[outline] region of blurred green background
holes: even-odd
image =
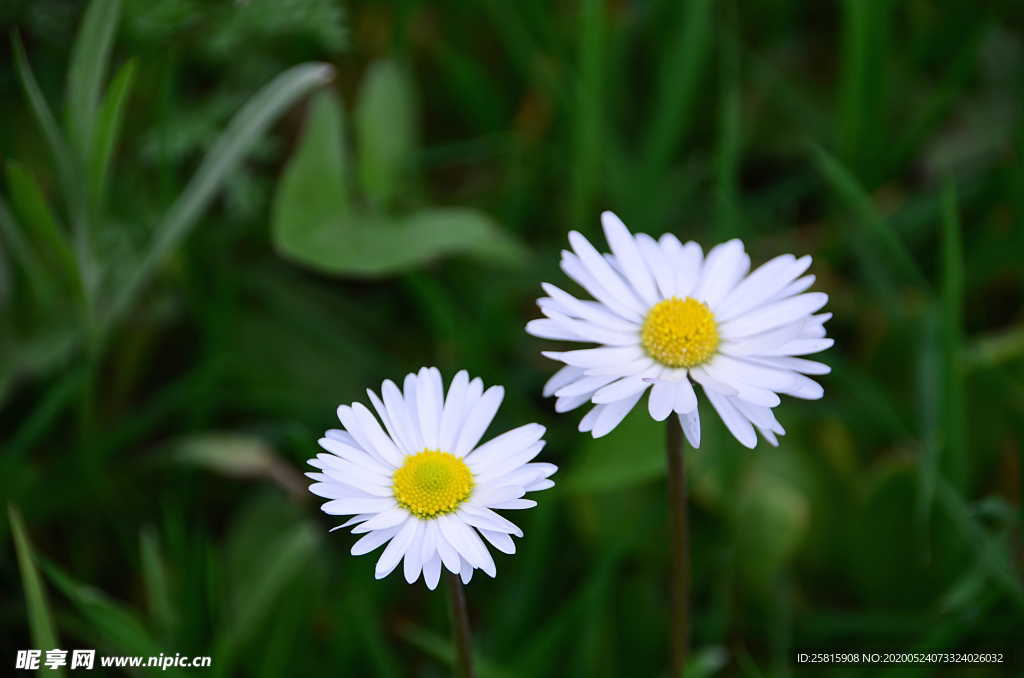
[[[423,365],[437,364],[449,379],[461,367],[509,391],[492,433],[534,420],[550,428],[544,458],[562,467],[537,509],[514,515],[527,532],[515,557],[497,555],[498,579],[477,576],[468,589],[481,677],[666,675],[667,565],[663,430],[640,409],[600,442],[575,432],[580,412],[556,417],[539,389],[556,366],[538,355],[548,345],[523,333],[543,281],[563,282],[556,262],[571,227],[600,240],[599,210],[615,209],[633,229],[703,242],[744,237],[755,264],[783,252],[808,253],[834,315],[823,401],[785,401],[777,413],[788,432],[780,447],[744,451],[703,404],[705,443],[687,454],[691,485],[694,676],[1017,676],[1024,670],[1021,420],[1024,416],[1024,116],[1024,5],[1013,0],[679,1],[384,1],[8,0],[0,6],[0,156],[0,495],[11,508],[0,525],[0,645],[9,670],[16,648],[93,647],[106,654],[213,654],[213,676],[447,676],[452,658],[444,596],[392,577],[375,583],[372,557],[349,557],[351,538],[320,513],[300,474],[337,405]],[[796,664],[796,652],[817,651],[1004,651],[1002,666],[812,666]]]

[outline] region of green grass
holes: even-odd
[[[1024,114],[1024,13],[1017,3],[950,0],[743,3],[700,0],[346,3],[347,13],[333,0],[233,3],[41,0],[0,9],[7,59],[0,59],[0,159],[0,493],[11,506],[2,527],[0,634],[6,663],[18,648],[95,647],[102,654],[211,654],[213,675],[448,676],[453,658],[444,596],[392,577],[375,582],[372,557],[350,557],[351,539],[321,514],[300,473],[338,405],[422,365],[437,364],[448,377],[463,367],[508,391],[494,431],[535,420],[548,427],[545,458],[560,465],[556,487],[516,519],[527,533],[514,557],[496,555],[498,579],[475,578],[468,590],[480,676],[657,676],[666,674],[666,513],[661,429],[641,409],[599,442],[575,432],[579,414],[555,415],[539,391],[555,366],[538,355],[549,344],[524,334],[542,281],[563,282],[557,263],[570,228],[597,236],[599,211],[613,208],[633,229],[712,243],[742,236],[756,264],[783,252],[814,254],[815,288],[829,293],[831,348],[823,401],[785,401],[776,412],[788,432],[779,448],[742,449],[705,408],[703,449],[688,452],[693,544],[693,676],[1015,676],[1021,674],[1024,391]],[[1005,651],[1003,665],[813,666],[795,664],[797,651],[885,651]]]

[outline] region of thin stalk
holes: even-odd
[[[672,417],[667,421],[666,446],[668,477],[669,518],[671,553],[670,588],[671,597],[669,650],[670,649],[671,678],[680,678],[686,665],[689,648],[689,621],[688,606],[690,579],[689,545],[687,507],[687,491],[683,450],[682,430],[676,417]]]
[[[459,575],[447,572],[448,585],[455,649],[456,677],[461,678],[474,678],[475,674],[473,669],[471,635],[465,595],[462,583]]]

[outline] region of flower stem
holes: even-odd
[[[461,678],[474,678],[475,674],[473,669],[471,635],[465,595],[462,583],[459,575],[447,571],[448,586],[456,654],[456,677]]]
[[[672,417],[667,421],[666,443],[669,511],[671,538],[671,562],[670,579],[671,601],[669,646],[671,673],[672,678],[681,678],[687,660],[689,645],[689,625],[688,604],[690,580],[690,567],[688,545],[687,491],[682,433],[680,423],[676,417]]]

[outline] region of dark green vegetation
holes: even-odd
[[[373,557],[349,557],[350,535],[332,533],[299,475],[339,403],[365,398],[363,389],[430,363],[450,376],[461,367],[509,389],[495,431],[536,420],[550,427],[545,459],[561,465],[557,486],[519,519],[527,534],[516,557],[497,556],[499,578],[477,577],[468,589],[481,676],[664,676],[667,557],[663,432],[642,410],[599,443],[574,432],[580,413],[556,417],[539,388],[555,367],[537,354],[545,344],[523,333],[542,280],[563,280],[556,264],[569,227],[597,236],[599,210],[614,208],[633,229],[703,241],[743,237],[756,263],[782,252],[809,253],[834,317],[823,401],[785,401],[777,413],[788,431],[779,449],[742,450],[705,407],[705,446],[689,455],[692,507],[695,676],[1013,676],[1023,671],[1024,586],[1021,581],[1024,388],[1024,36],[1024,6],[1011,0],[771,2],[536,0],[353,2],[346,12],[329,0],[140,0],[75,2],[15,0],[3,3],[0,69],[0,495],[12,507],[0,524],[0,664],[8,671],[17,647],[94,647],[107,654],[213,654],[213,675],[446,675],[452,658],[443,593],[372,578]],[[798,667],[796,651],[1003,650],[1006,665],[972,667]]]

